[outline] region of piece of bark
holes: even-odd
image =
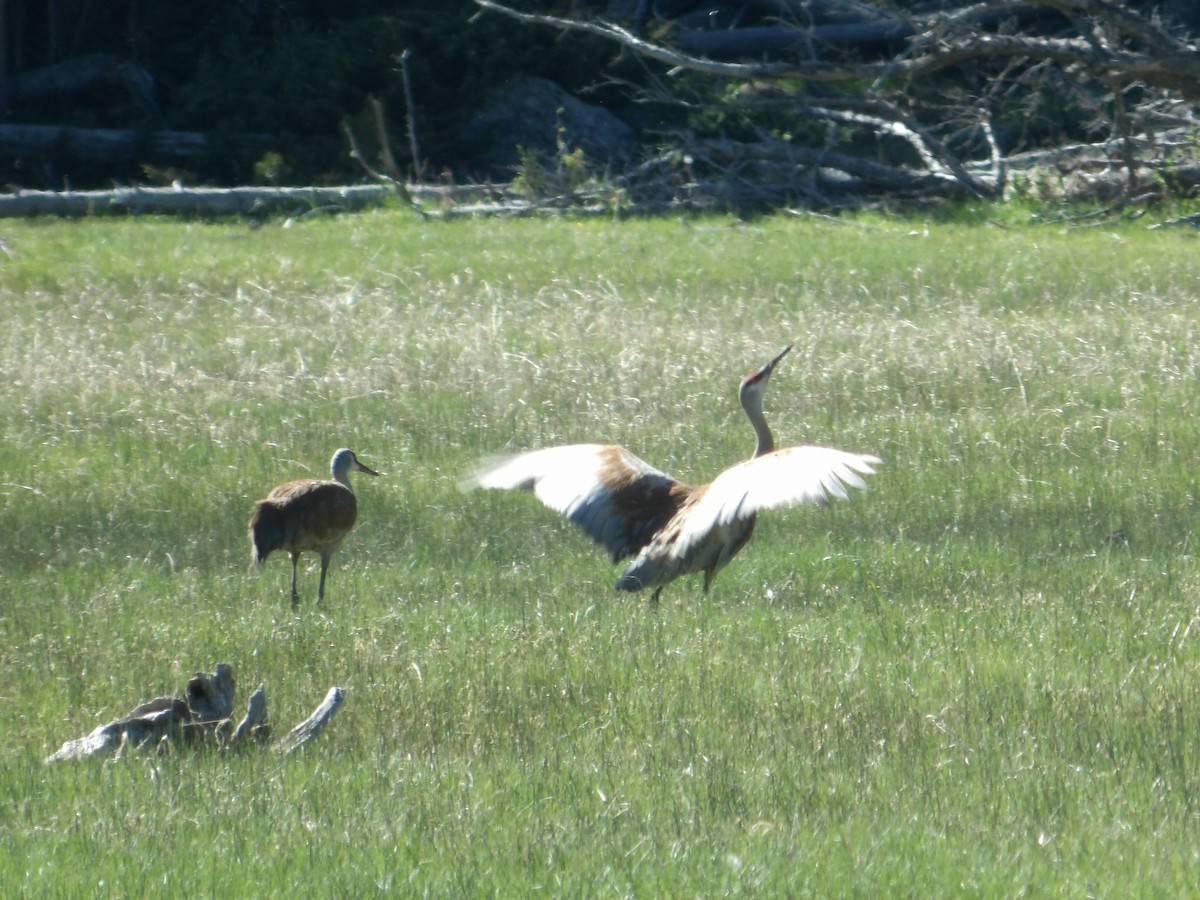
[[[239,745],[252,737],[259,740],[269,737],[269,726],[267,720],[267,708],[265,684],[261,684],[249,699],[248,708],[246,715],[236,728],[226,747]]]

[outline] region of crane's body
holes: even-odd
[[[292,604],[298,604],[297,565],[300,554],[305,551],[317,552],[322,558],[318,602],[323,600],[327,571],[333,555],[356,522],[358,505],[348,475],[353,469],[376,477],[378,473],[360,462],[353,450],[342,448],[335,453],[330,464],[332,480],[302,479],[279,485],[254,506],[248,529],[251,540],[253,562],[263,564],[274,550],[288,550],[292,561]]]
[[[743,379],[739,397],[758,437],[754,455],[748,460],[728,468],[709,484],[691,487],[657,469],[618,445],[582,444],[541,449],[486,461],[468,482],[467,487],[531,490],[547,506],[565,515],[611,553],[614,562],[633,557],[615,587],[630,591],[653,589],[652,602],[656,602],[663,586],[685,574],[704,573],[704,590],[751,538],[758,511],[802,502],[828,506],[831,497],[847,498],[846,486],[863,488],[879,458],[825,447],[802,446],[777,450],[762,412],[762,396],[774,367],[790,349],[790,345],[766,366]]]

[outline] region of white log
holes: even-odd
[[[330,689],[322,702],[307,719],[286,735],[275,747],[279,753],[289,754],[299,749],[315,739],[338,712],[346,697],[346,689],[334,686]]]

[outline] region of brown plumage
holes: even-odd
[[[342,448],[335,452],[330,464],[332,480],[308,479],[293,481],[275,487],[266,497],[255,504],[248,528],[254,562],[262,565],[274,550],[287,550],[292,560],[292,604],[298,604],[296,565],[302,551],[314,551],[322,557],[318,602],[323,600],[327,570],[334,553],[356,522],[357,504],[349,479],[350,471],[357,470],[373,476],[379,475],[358,460],[353,450]]]
[[[846,486],[866,487],[862,475],[872,474],[877,457],[822,447],[803,446],[777,450],[762,412],[762,397],[774,367],[790,349],[790,345],[764,367],[743,379],[738,398],[755,430],[758,444],[751,459],[726,469],[712,483],[691,487],[660,471],[621,446],[586,444],[541,449],[485,461],[463,487],[531,490],[547,506],[565,515],[612,554],[614,562],[633,557],[615,587],[630,591],[653,588],[652,602],[656,602],[664,585],[685,574],[703,572],[705,593],[720,570],[743,548],[752,535],[757,513],[764,509],[807,502],[827,506],[831,496],[847,497]]]

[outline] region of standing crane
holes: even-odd
[[[712,483],[691,487],[656,469],[621,446],[593,444],[559,446],[485,460],[462,487],[530,490],[547,506],[563,514],[611,553],[614,562],[630,557],[634,558],[615,584],[618,590],[635,591],[654,588],[651,603],[656,604],[664,586],[682,575],[703,572],[705,594],[715,577],[750,540],[758,511],[806,502],[828,507],[831,496],[847,499],[846,487],[866,488],[862,475],[871,475],[880,458],[830,448],[805,446],[777,449],[763,413],[763,394],[776,365],[793,348],[790,344],[779,355],[742,381],[738,396],[758,438],[753,457],[723,471]]]
[[[298,605],[297,578],[297,561],[303,551],[314,551],[322,557],[318,602],[323,601],[327,570],[333,555],[356,522],[357,502],[349,478],[350,471],[357,470],[378,478],[379,473],[361,463],[352,449],[340,448],[333,455],[330,465],[332,480],[305,479],[288,482],[275,487],[266,497],[255,504],[248,527],[254,563],[262,565],[274,550],[288,550],[293,567],[291,596],[293,606]]]

